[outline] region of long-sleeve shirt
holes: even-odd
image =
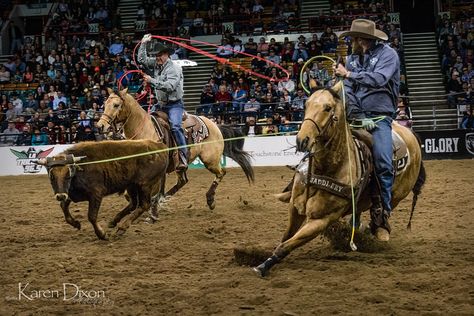
[[[156,98],[159,103],[163,103],[174,102],[182,99],[184,93],[183,88],[183,82],[184,80],[181,66],[180,66],[169,59],[161,66],[157,64],[155,58],[147,56],[146,45],[141,45],[138,51],[138,62],[150,70],[153,70],[153,74],[151,84],[154,88]]]
[[[346,67],[350,74],[344,81],[344,85],[347,98],[347,109],[348,117],[360,119],[369,116],[375,116],[379,113],[385,113],[391,115],[396,111],[399,91],[400,77],[400,62],[396,51],[387,45],[383,44],[377,44],[363,56],[364,60],[360,60],[359,56],[354,54],[347,57]],[[369,113],[374,111],[375,114]]]

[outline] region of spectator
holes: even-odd
[[[16,142],[16,145],[19,146],[28,146],[32,145],[32,134],[30,129],[31,129],[29,124],[27,124],[23,126],[22,132],[19,136]]]
[[[251,137],[256,135],[260,135],[262,133],[262,129],[261,126],[256,125],[256,121],[255,117],[248,117],[245,125],[243,129],[244,136],[245,135]]]
[[[257,45],[254,41],[253,38],[249,38],[247,43],[244,46],[245,50],[248,54],[255,55],[257,54]]]
[[[227,89],[225,85],[221,85],[220,87],[219,85],[219,90],[215,95],[215,101],[217,104],[213,106],[213,116],[215,112],[222,112],[227,109],[228,109],[230,104],[231,104],[232,98],[231,94],[227,91]]]
[[[267,44],[264,37],[261,37],[260,40],[259,44],[257,46],[257,52],[261,53],[263,57],[264,56],[268,55],[269,46],[268,42]]]
[[[234,91],[232,95],[232,101],[233,111],[236,112],[242,112],[242,106],[247,100],[247,91],[243,89],[238,85],[234,88]]]
[[[48,138],[46,134],[38,127],[34,127],[34,132],[32,136],[31,145],[36,146],[43,145],[47,145],[48,143]]]
[[[58,110],[58,106],[60,102],[64,102],[62,103],[67,104],[67,100],[65,96],[64,96],[62,91],[58,91],[56,96],[53,99],[52,104],[52,108],[55,112],[56,111]]]
[[[209,114],[210,108],[213,106],[215,98],[214,94],[210,85],[206,84],[201,94],[200,101],[200,107],[198,107],[198,113],[200,113]]]
[[[281,118],[280,125],[278,126],[279,132],[284,133],[291,133],[297,131],[297,127],[296,125],[292,125],[284,116],[282,117]]]
[[[262,129],[262,134],[265,135],[269,135],[273,134],[278,133],[278,127],[274,124],[273,123],[273,119],[272,117],[268,117],[266,120],[266,124]]]
[[[274,48],[270,48],[269,51],[269,55],[265,58],[269,61],[275,64],[279,65],[280,63],[281,57],[277,55],[276,56],[276,52]]]
[[[293,94],[295,92],[296,86],[295,82],[291,79],[287,77],[286,77],[279,81],[278,86],[278,90],[282,95],[286,90],[289,94]]]
[[[467,110],[463,112],[463,117],[461,121],[460,127],[463,129],[474,129],[474,115],[473,111],[472,106],[469,106],[465,109]]]
[[[124,45],[122,44],[119,36],[116,36],[115,39],[114,43],[109,47],[109,54],[112,56],[116,56],[122,53],[124,49]]]
[[[0,83],[9,83],[11,78],[11,74],[10,73],[4,65],[2,65],[0,69]]]
[[[35,113],[38,109],[39,108],[39,104],[37,100],[35,99],[34,98],[33,93],[29,93],[26,101],[24,105],[24,109],[27,114],[31,114]]]
[[[15,111],[17,115],[20,115],[22,112],[23,114],[23,102],[19,97],[18,99],[18,94],[15,92],[11,94],[12,98],[11,102],[13,105]]]
[[[299,59],[303,59],[303,61],[306,61],[309,57],[308,53],[305,47],[304,43],[301,42],[298,44],[298,48],[294,50],[292,57],[292,61],[296,63]]]
[[[451,76],[450,80],[449,80],[447,85],[448,95],[447,97],[449,106],[451,108],[456,108],[457,104],[458,97],[462,91],[462,86],[459,74],[456,70],[453,70]]]
[[[303,117],[304,117],[304,111],[305,103],[308,97],[307,97],[302,88],[298,88],[296,97],[293,100],[291,104],[292,118],[295,121],[302,121]]]
[[[246,115],[257,116],[258,113],[260,109],[260,104],[256,99],[255,95],[251,95],[250,98],[250,100],[245,103],[243,110],[246,114]]]
[[[10,145],[14,145],[16,143],[20,133],[18,129],[15,127],[15,123],[14,121],[10,121],[8,122],[8,126],[3,132],[2,139],[2,143]]]
[[[242,44],[242,41],[240,39],[236,39],[234,44],[233,51],[234,49],[233,55],[234,53],[234,57],[244,57],[246,56],[239,53],[245,52],[245,48]]]
[[[231,45],[228,40],[229,39],[224,38],[222,41],[222,46],[219,46],[217,49],[217,56],[228,59],[229,58],[233,56],[232,46]]]

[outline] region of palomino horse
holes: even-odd
[[[345,119],[344,106],[338,94],[342,88],[342,82],[338,82],[332,89],[323,89],[315,91],[306,102],[305,117],[300,130],[297,135],[297,147],[299,151],[308,151],[313,155],[307,170],[313,170],[305,176],[301,172],[296,172],[289,202],[289,224],[280,244],[276,247],[271,257],[254,269],[260,276],[264,276],[269,272],[270,268],[287,256],[291,251],[305,244],[323,232],[332,223],[344,216],[351,214],[352,210],[350,169],[352,172],[352,182],[355,186],[357,201],[357,210],[356,219],[360,218],[360,213],[370,208],[372,202],[369,185],[367,184],[368,172],[362,171],[364,163],[358,159],[360,148],[369,149],[365,145],[355,141],[350,135],[348,123]],[[397,123],[393,123],[393,130],[403,141],[406,145],[407,158],[402,169],[397,168],[397,175],[394,182],[393,189],[392,204],[394,209],[412,190],[414,194],[412,206],[412,213],[418,196],[424,183],[425,174],[422,162],[420,145],[416,136],[409,129],[402,126]],[[370,151],[366,150],[367,155],[370,160]],[[367,169],[372,169],[369,162]]]
[[[127,93],[127,88],[116,93],[108,88],[109,96],[104,105],[104,111],[98,123],[98,127],[106,131],[120,123],[122,124],[123,132],[127,139],[150,139],[156,141],[162,141],[171,148],[173,145],[170,135],[168,122],[161,118],[160,116],[156,119],[148,114],[138,103],[134,97]],[[228,138],[239,136],[244,136],[236,131],[223,126],[219,127],[213,122],[204,116],[198,117],[205,125],[208,131],[208,135],[204,141],[189,148],[189,157],[188,162],[190,163],[198,157],[209,171],[216,175],[206,195],[208,207],[213,210],[215,206],[215,192],[219,183],[225,175],[225,170],[221,167],[220,162],[222,155],[229,157],[236,161],[243,170],[249,182],[253,182],[254,175],[250,160],[250,154],[242,150],[243,146],[243,141],[238,139],[233,141],[228,141],[224,142],[223,134]],[[165,194],[169,196],[174,194],[187,183],[187,178],[184,171],[178,174],[178,183]],[[167,172],[175,171],[172,164]]]

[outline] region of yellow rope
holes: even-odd
[[[95,164],[104,163],[122,160],[130,159],[143,156],[155,154],[165,152],[171,151],[183,148],[187,148],[194,147],[202,145],[215,143],[225,141],[223,142],[243,139],[249,136],[238,136],[240,137],[227,138],[223,140],[206,141],[194,144],[185,145],[172,147],[151,151],[130,155],[122,156],[113,158],[94,161],[83,162],[75,163],[75,165],[81,166]],[[277,133],[272,133],[271,135],[284,135],[293,134],[297,132],[279,132]],[[270,135],[256,135],[253,137],[264,137]]]
[[[355,231],[356,205],[354,187],[353,178],[352,174],[351,153],[349,143],[351,134],[348,128],[353,125],[346,124],[345,133],[346,131],[346,140],[348,156],[349,164],[349,171],[351,192],[352,208],[352,229],[351,233],[350,246],[353,251],[357,251],[357,247],[354,242]],[[303,79],[303,75],[304,71],[309,64],[314,60],[323,58],[329,60],[334,64],[336,64],[336,61],[330,57],[323,55],[319,55],[311,58],[304,64],[301,70],[300,75],[300,81],[304,90],[309,94],[311,94],[310,90],[306,87]],[[342,96],[343,110],[344,120],[347,121],[346,114],[346,103],[344,86],[342,83]],[[376,123],[381,120],[380,117],[374,118],[374,122],[377,119]]]

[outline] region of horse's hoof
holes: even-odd
[[[213,202],[208,202],[208,207],[209,205],[210,210],[214,210],[216,205],[215,201],[211,201]]]
[[[255,267],[252,268],[252,269],[258,276],[262,278],[266,276],[268,273],[268,271],[266,269],[262,268],[259,266]]]
[[[390,233],[385,229],[381,227],[378,227],[376,230],[375,236],[378,241],[387,242],[389,241],[390,237]]]
[[[155,219],[150,216],[149,216],[144,219],[144,223],[149,224],[153,224],[157,222],[157,219]]]
[[[74,222],[73,228],[74,227],[78,230],[82,229],[81,228],[81,223],[79,221],[75,221],[77,222]]]
[[[115,228],[117,224],[113,221],[110,221],[108,224],[108,228]]]

